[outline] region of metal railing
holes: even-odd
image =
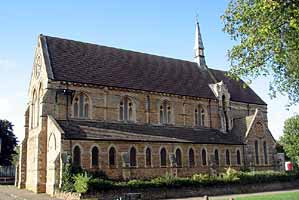
[[[0,177],[14,177],[15,175],[15,166],[0,166]]]

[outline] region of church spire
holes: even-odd
[[[199,67],[204,68],[206,67],[205,59],[204,54],[204,48],[201,35],[200,30],[198,19],[196,19],[196,23],[195,40],[195,47],[194,45],[195,54],[194,58],[197,63]]]

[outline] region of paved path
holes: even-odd
[[[10,186],[0,185],[0,200],[58,200],[60,199],[50,197],[49,195],[43,194],[36,194],[27,190],[23,189],[20,190],[13,186]]]
[[[299,192],[299,189],[294,189],[296,190],[291,190],[277,191],[267,192],[257,193],[245,194],[229,195],[221,196],[217,196],[209,197],[209,200],[228,200],[230,197],[235,198],[242,197],[255,196],[268,195],[284,193],[289,192]],[[191,197],[193,198],[188,198],[172,199],[167,199],[170,200],[201,200],[204,198],[200,197]]]

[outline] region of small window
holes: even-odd
[[[164,148],[162,148],[160,152],[160,163],[161,167],[166,167],[167,164],[166,159],[166,149]]]
[[[151,167],[152,163],[151,158],[151,150],[152,149],[148,148],[146,150],[146,165],[147,167]]]
[[[177,149],[175,153],[176,155],[176,161],[177,167],[182,167],[182,161],[181,150],[179,149]]]
[[[111,147],[109,151],[109,165],[112,169],[113,168],[116,166],[116,151],[114,147]]]
[[[194,113],[195,117],[195,125],[198,126],[204,126],[205,124],[204,125],[205,117],[205,112],[201,105],[198,105],[195,109]]]
[[[160,124],[167,124],[171,123],[171,107],[168,101],[164,101],[160,107],[159,118],[160,116]]]
[[[237,150],[237,165],[241,165],[241,155],[239,150]]]
[[[202,154],[201,152],[202,156],[202,165],[205,166],[207,165],[207,153],[205,149],[202,149]]]
[[[219,153],[217,149],[214,151],[215,163],[218,167],[220,163],[219,160]]]
[[[37,118],[36,120],[37,116],[37,100],[38,98],[35,90],[34,90],[32,99],[31,112],[31,128],[32,128],[36,127],[37,123],[36,125]]]
[[[90,106],[89,100],[88,96],[82,93],[78,94],[80,95],[75,96],[74,100],[73,101],[73,117],[78,118],[89,118],[90,114],[89,112]]]
[[[130,150],[130,166],[132,167],[136,167],[137,166],[136,162],[137,164],[136,159],[136,151],[135,147],[132,147]]]
[[[163,124],[163,106],[160,106],[160,124]]]
[[[257,166],[259,163],[259,147],[257,139],[255,142],[255,159]]]
[[[134,121],[134,107],[133,103],[130,98],[126,97],[125,97],[120,101],[119,108],[119,119],[122,121]]]
[[[81,151],[79,146],[76,146],[73,151],[73,165],[76,167],[80,167],[81,165]]]
[[[93,147],[92,150],[92,167],[98,167],[99,163],[99,151],[97,147]]]
[[[231,164],[230,159],[230,154],[229,150],[226,150],[226,165],[230,165]]]
[[[194,157],[195,159],[194,152],[194,151],[191,147],[189,150],[189,167],[194,167],[195,166],[195,162]]]
[[[264,162],[267,166],[268,163],[268,160],[267,147],[266,141],[263,142],[264,156]]]

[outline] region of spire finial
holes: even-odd
[[[200,31],[199,21],[198,19],[198,15],[196,15],[196,22],[195,39],[195,44],[194,48],[195,52],[195,57],[194,57],[196,62],[197,62],[199,66],[204,68],[206,66],[204,54],[204,48]]]

